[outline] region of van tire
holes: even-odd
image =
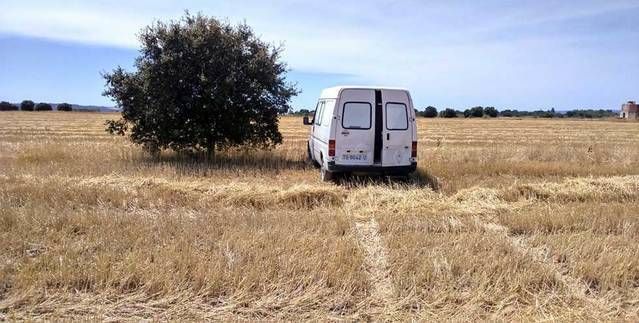
[[[322,167],[321,166],[320,173],[320,180],[323,182],[333,182],[335,178],[335,174],[334,173],[327,170],[326,168]]]

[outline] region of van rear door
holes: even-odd
[[[355,165],[364,166],[373,164],[375,124],[375,91],[367,89],[346,89],[341,91],[338,109],[339,116],[337,130],[335,135],[336,141],[336,163],[344,165]]]
[[[384,117],[383,130],[382,166],[386,167],[399,166],[407,166],[411,164],[411,154],[413,127],[414,126],[412,108],[407,91],[395,90],[382,90],[383,113]]]

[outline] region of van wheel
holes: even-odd
[[[326,168],[322,167],[321,166],[320,173],[320,178],[322,182],[333,182],[335,178],[335,174],[327,170]]]

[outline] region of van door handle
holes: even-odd
[[[390,133],[387,133],[387,140],[390,140]]]

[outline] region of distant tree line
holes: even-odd
[[[19,108],[18,106],[5,101],[1,101],[3,102],[0,102],[0,111],[15,111],[19,110]]]
[[[53,109],[51,105],[52,104],[46,103],[39,103],[35,105],[35,111],[52,111]]]
[[[417,115],[428,118],[433,118],[437,117],[444,118],[484,118],[507,117],[521,117],[544,118],[597,118],[616,117],[618,113],[612,110],[596,109],[578,109],[562,112],[558,112],[553,108],[549,110],[521,111],[513,109],[507,109],[500,111],[493,107],[485,107],[477,106],[461,111],[449,108],[439,111],[434,106],[428,106],[422,111],[416,110]]]
[[[301,109],[297,111],[290,111],[290,113],[288,114],[295,115],[304,116],[312,114],[315,111],[311,111],[307,109]]]
[[[9,102],[5,101],[0,101],[0,111],[53,111],[54,109],[52,104],[42,102],[37,104],[30,100],[25,100],[18,104],[13,104]],[[57,111],[72,111],[73,109],[71,104],[67,103],[61,103],[56,106]]]
[[[436,108],[432,106],[428,106],[421,111],[415,108],[416,115],[427,118],[485,118],[508,117],[554,118],[598,118],[617,117],[618,113],[612,110],[596,109],[578,109],[562,112],[558,112],[553,108],[548,110],[521,111],[513,109],[507,109],[500,111],[493,107],[486,107],[476,106],[462,111],[450,108],[447,108],[440,111]],[[289,114],[294,115],[311,115],[314,111],[306,109],[301,109],[297,111],[290,111]]]

